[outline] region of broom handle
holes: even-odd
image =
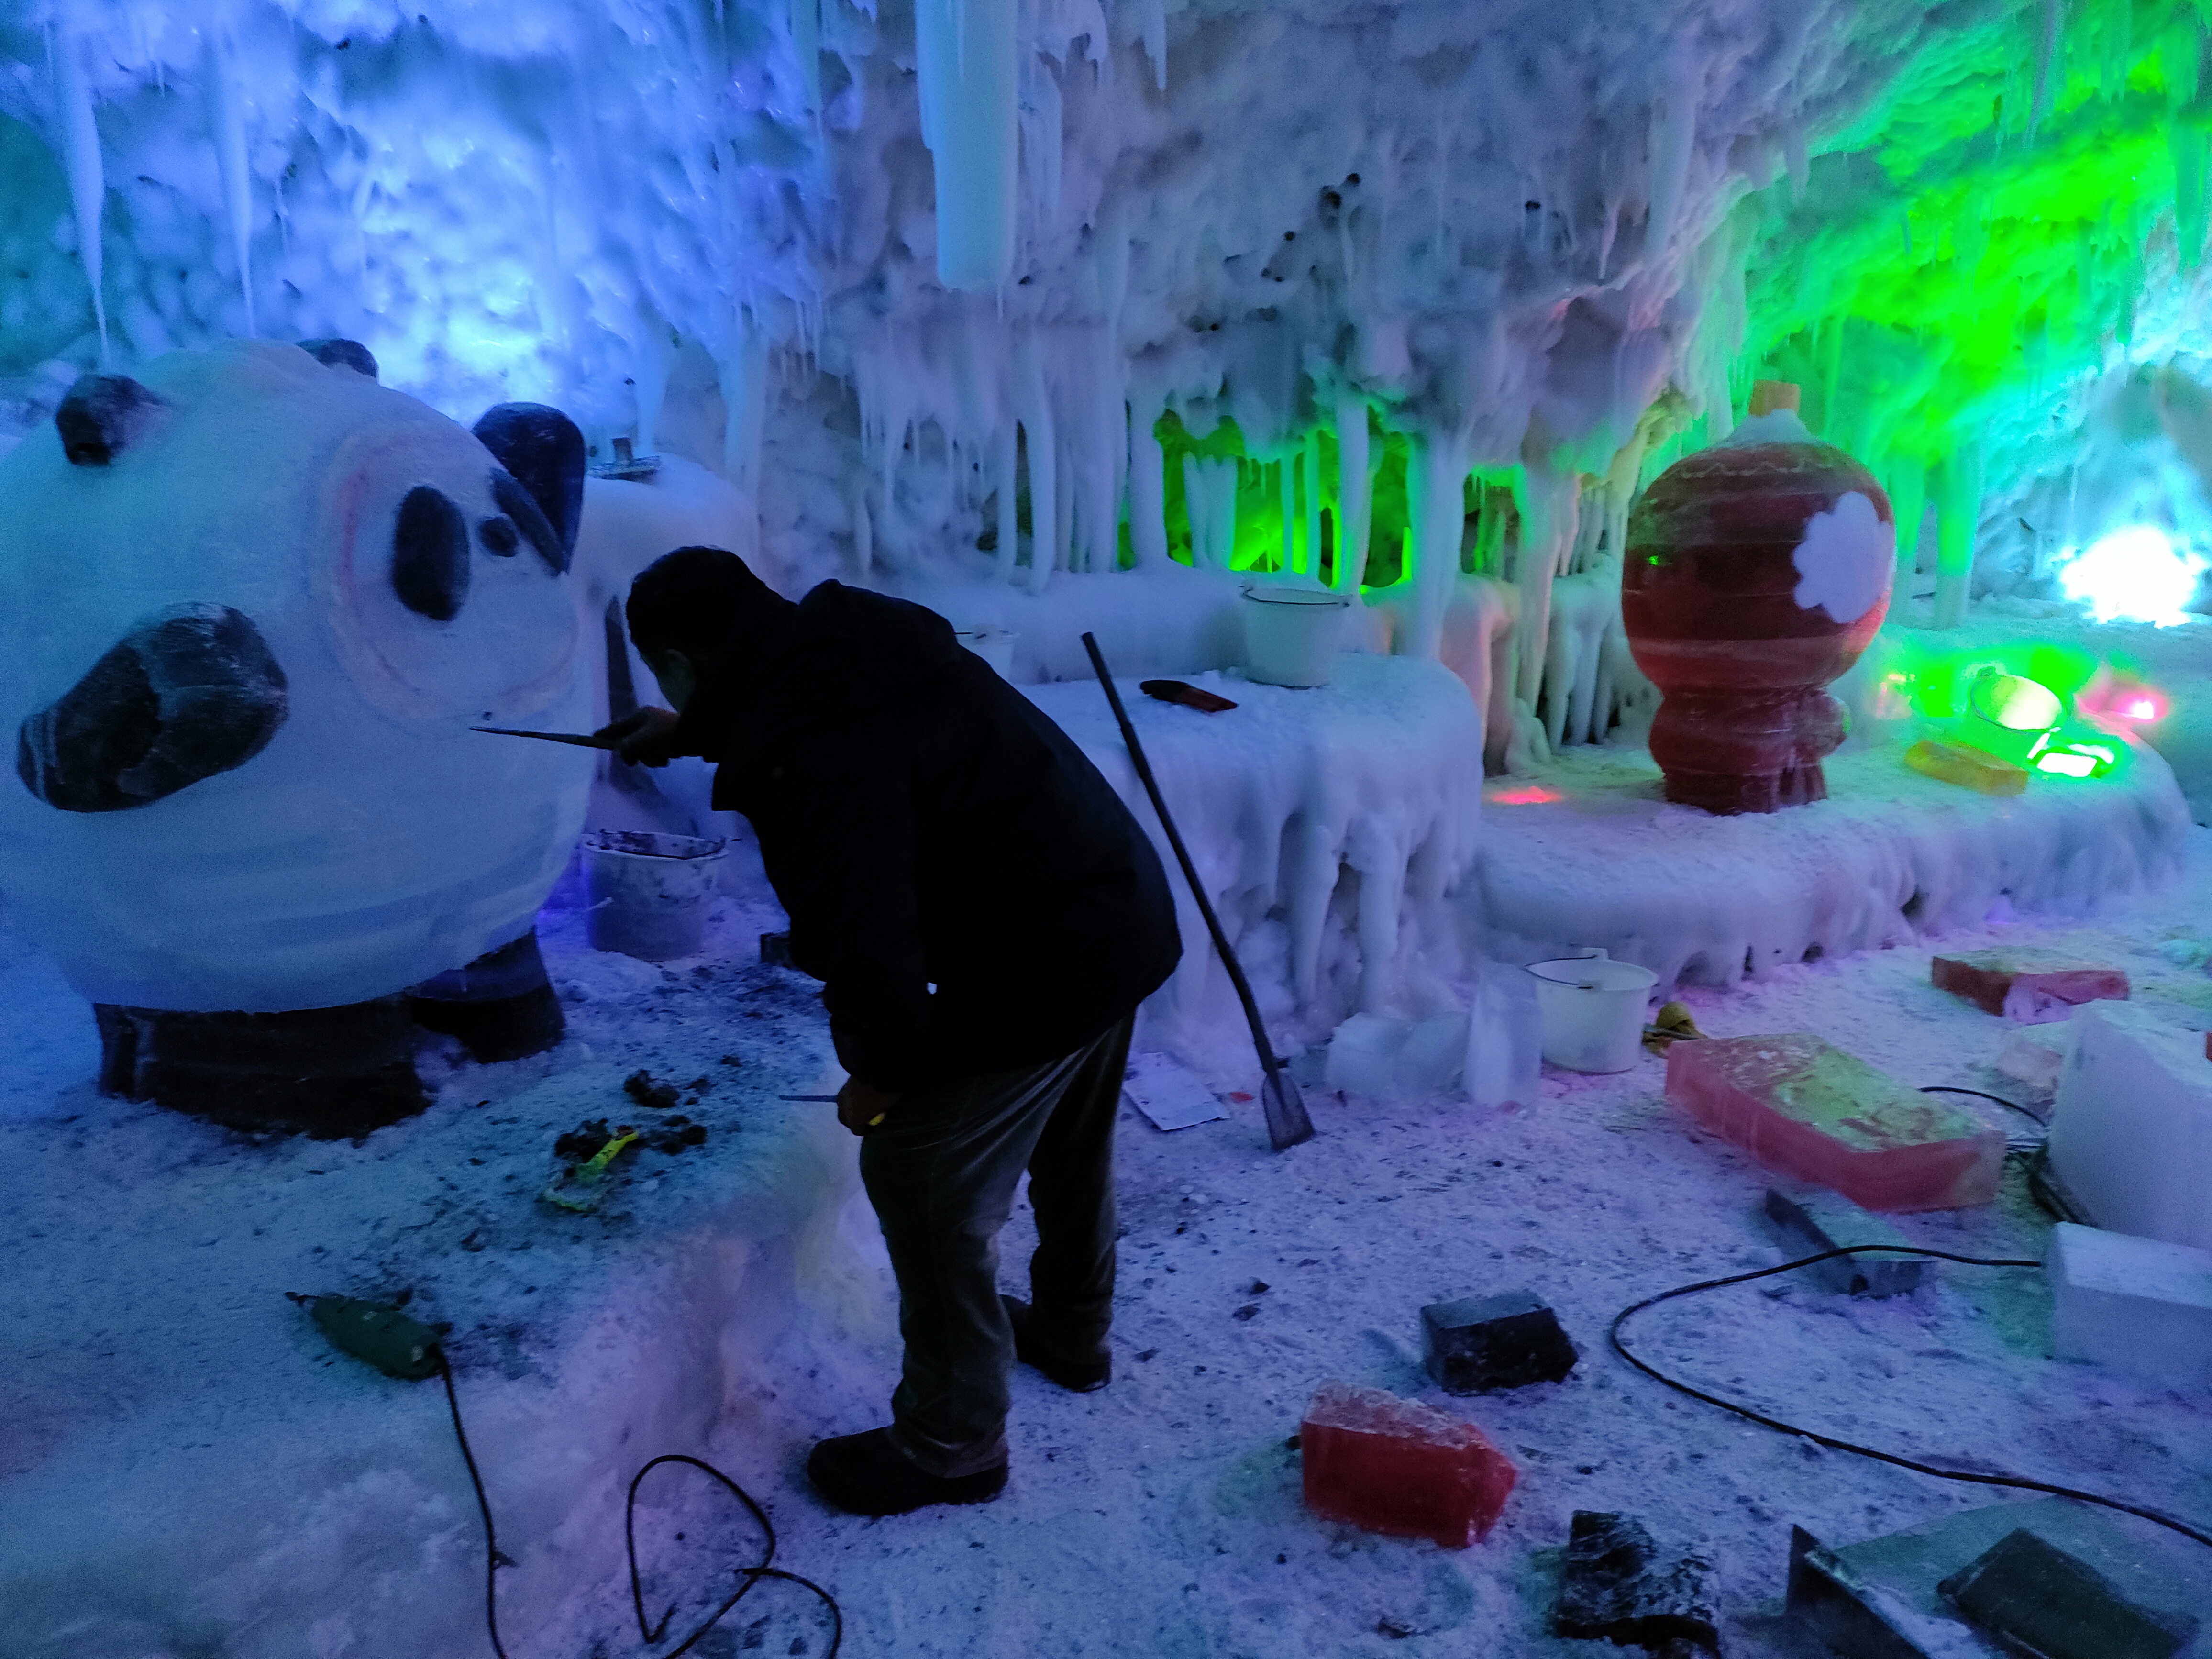
[[[1249,983],[1206,896],[1190,855],[1171,816],[1093,635],[1087,632],[1081,638],[1109,702],[1136,770],[1146,791],[1243,1008],[1265,1072],[1272,1077],[1281,1066],[1267,1036]]]

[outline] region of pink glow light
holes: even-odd
[[[1487,799],[1493,804],[1512,805],[1554,803],[1565,798],[1561,793],[1539,785],[1530,785],[1497,792],[1488,795]]]

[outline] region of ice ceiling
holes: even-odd
[[[1519,537],[1569,551],[1578,498],[1611,477],[1610,519],[1638,471],[1728,426],[1755,374],[1802,381],[1810,422],[1876,465],[1915,531],[1922,499],[1941,506],[1947,557],[1969,543],[1984,501],[2081,490],[2063,447],[2125,400],[2135,366],[2194,361],[2212,106],[2203,0],[588,0],[13,1],[0,27],[0,426],[39,419],[72,373],[232,333],[362,339],[393,383],[465,418],[501,398],[557,401],[592,433],[696,456],[757,490],[769,531],[831,539],[893,567],[954,557],[1012,569],[1017,477],[1024,520],[1075,570],[1168,554],[1237,564],[1284,556],[1341,580],[1332,548],[1370,520],[1376,580],[1392,576],[1402,537],[1447,554],[1462,517],[1425,504],[1510,490]],[[1371,491],[1337,488],[1363,451],[1380,464]]]

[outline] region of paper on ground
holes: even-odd
[[[1195,1075],[1170,1056],[1151,1053],[1133,1054],[1126,1075],[1125,1095],[1155,1127],[1164,1131],[1173,1131],[1224,1118],[1228,1115],[1217,1097]]]

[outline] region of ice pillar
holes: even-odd
[[[1925,510],[1926,467],[1917,458],[1895,458],[1884,469],[1887,489],[1893,505],[1896,538],[1896,569],[1892,603],[1894,607],[1911,597],[1917,568],[1917,539]]]
[[[1130,498],[1129,518],[1133,552],[1138,568],[1165,564],[1169,561],[1165,522],[1165,488],[1164,453],[1152,420],[1146,418],[1135,401],[1129,404]]]
[[[1440,655],[1444,619],[1460,574],[1460,553],[1464,526],[1463,489],[1468,469],[1468,443],[1463,434],[1433,433],[1414,454],[1407,473],[1409,532],[1413,545],[1416,609],[1413,653],[1433,659]]]
[[[78,234],[80,257],[88,283],[103,363],[108,350],[103,293],[102,227],[104,207],[104,173],[90,87],[85,67],[86,43],[65,29],[59,33],[54,46],[64,156]]]
[[[1011,273],[1013,255],[1018,147],[1016,0],[917,0],[917,58],[923,137],[933,155],[937,207],[939,276],[949,289],[990,289],[1001,285]],[[1033,471],[1038,450],[1031,445]]]
[[[1548,645],[1553,580],[1559,571],[1560,550],[1572,546],[1578,524],[1579,477],[1571,468],[1555,471],[1547,464],[1524,463],[1516,495],[1522,538],[1517,556],[1516,583],[1522,598],[1516,635],[1515,694],[1533,713],[1541,689]]]
[[[1367,407],[1364,397],[1347,392],[1339,396],[1336,409],[1336,432],[1340,460],[1335,585],[1339,592],[1358,594],[1364,580],[1371,525],[1372,495]]]
[[[1982,495],[1982,464],[1978,448],[1971,443],[1960,447],[1942,463],[1938,509],[1938,579],[1932,623],[1937,628],[1954,627],[1963,620],[1971,588]]]

